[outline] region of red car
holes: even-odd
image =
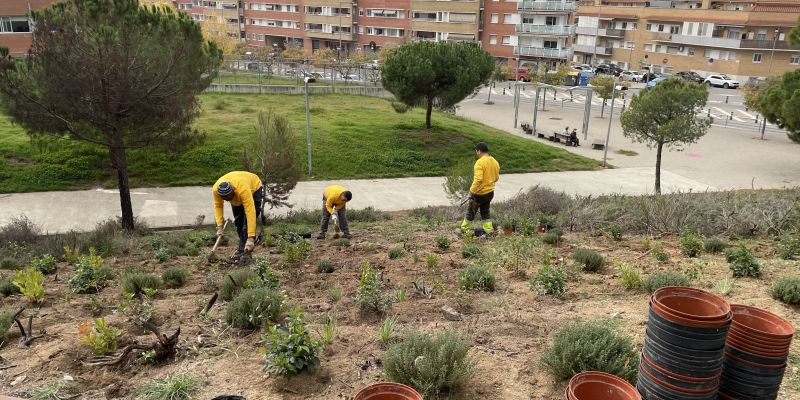
[[[513,70],[509,77],[509,80],[529,82],[530,80],[529,76],[528,75],[528,69],[526,68],[518,68],[514,70]]]

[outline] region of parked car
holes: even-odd
[[[638,82],[642,80],[643,74],[639,72],[633,71],[621,71],[620,75],[618,76],[621,76],[623,80],[628,80],[634,82]]]
[[[622,71],[620,67],[614,64],[601,64],[595,67],[595,72],[599,74],[605,74],[610,75],[619,76]]]
[[[650,72],[645,72],[642,76],[640,80],[640,82],[648,82],[653,80],[659,77],[660,75]]]
[[[587,64],[582,64],[584,65],[576,66],[572,66],[573,69],[580,71],[592,72],[594,71],[592,67],[591,66]]]
[[[663,76],[659,76],[654,79],[650,80],[646,85],[646,89],[647,87],[648,89],[653,87],[659,83],[664,81],[668,79],[667,77]]]
[[[709,86],[714,86],[726,88],[739,88],[739,82],[725,75],[717,74],[712,74],[707,77],[704,81],[705,84]]]
[[[530,80],[529,76],[529,72],[527,68],[518,68],[514,70],[513,70],[509,76],[509,80],[529,82]]]
[[[704,82],[704,78],[695,72],[691,71],[682,71],[677,73],[676,72],[676,76],[682,79],[689,81],[689,82],[702,83]]]

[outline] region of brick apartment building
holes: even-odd
[[[800,16],[800,2],[796,0],[578,0],[444,0],[140,0],[148,3],[169,2],[202,24],[209,24],[253,46],[284,47],[288,42],[303,45],[307,55],[320,48],[340,49],[344,53],[381,48],[388,43],[418,40],[456,40],[477,41],[501,62],[516,65],[553,67],[560,63],[615,63],[627,69],[637,69],[650,64],[666,74],[690,69],[703,74],[714,72],[740,77],[776,75],[800,67],[800,47],[789,45],[785,38]],[[9,46],[14,55],[24,55],[30,43],[32,22],[27,16],[29,10],[46,6],[56,0],[0,0],[0,45]]]

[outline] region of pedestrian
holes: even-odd
[[[564,135],[567,136],[571,135],[570,134],[569,127],[567,127],[569,126],[565,127]]]
[[[467,213],[461,225],[461,231],[464,232],[472,229],[472,223],[478,210],[480,210],[483,231],[487,234],[492,233],[494,229],[490,216],[490,204],[494,194],[494,187],[499,178],[499,172],[500,168],[499,164],[489,153],[488,145],[483,142],[478,142],[475,147],[475,151],[478,158],[474,165],[473,177],[473,181],[469,191],[469,197]]]
[[[261,215],[263,198],[263,185],[261,179],[255,174],[245,171],[232,171],[219,178],[212,188],[212,195],[214,202],[214,210],[216,226],[216,233],[218,237],[223,235],[223,209],[224,201],[230,202],[234,218],[234,222],[239,238],[237,254],[244,252],[252,252],[255,246],[256,228],[256,220]]]
[[[577,128],[574,128],[572,132],[569,135],[569,142],[570,144],[575,146],[575,147],[579,146],[579,141],[577,133]]]
[[[320,232],[316,239],[325,239],[331,217],[335,212],[338,216],[338,222],[344,238],[349,239],[351,238],[346,217],[346,203],[352,199],[352,193],[344,187],[339,185],[330,185],[323,191],[323,199],[322,216]]]

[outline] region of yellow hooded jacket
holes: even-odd
[[[348,190],[342,186],[338,185],[331,185],[324,189],[323,195],[326,200],[325,206],[328,212],[332,214],[334,205],[335,207],[340,210],[345,208],[346,202],[340,199],[343,192]]]
[[[475,162],[473,180],[472,184],[470,188],[470,192],[476,195],[482,195],[487,194],[493,191],[495,184],[499,179],[499,173],[500,167],[498,162],[491,155],[484,155]]]
[[[223,209],[224,201],[217,191],[219,184],[223,182],[229,182],[234,189],[234,195],[230,202],[232,206],[244,206],[247,225],[248,238],[256,236],[256,214],[255,205],[253,201],[253,193],[262,188],[262,183],[259,177],[255,174],[245,171],[234,171],[226,174],[219,178],[212,188],[212,194],[214,201],[214,210],[216,225],[222,227],[224,218]]]

